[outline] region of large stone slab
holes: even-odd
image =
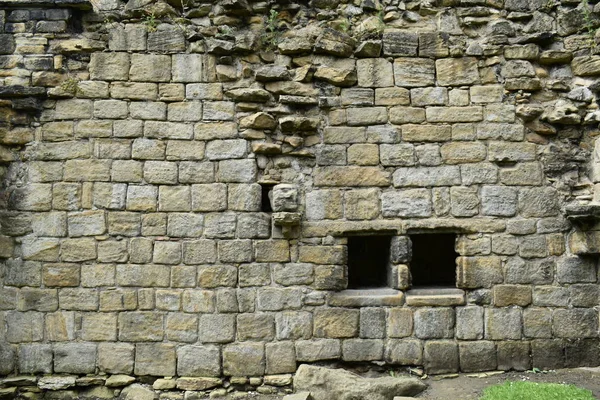
[[[340,369],[331,369],[303,364],[298,369],[294,381],[294,389],[299,392],[310,391],[314,400],[347,399],[376,400],[388,400],[396,396],[413,396],[425,390],[426,385],[416,378],[400,377],[364,378],[351,372]]]

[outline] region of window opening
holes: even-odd
[[[276,184],[271,184],[261,183],[261,211],[264,212],[272,213],[273,211],[271,204],[270,196],[275,185]]]
[[[355,289],[388,287],[388,273],[390,266],[390,254],[391,236],[352,236],[348,237],[348,289]]]
[[[412,287],[456,287],[456,259],[458,255],[455,250],[455,246],[456,234],[418,234],[410,236],[412,244],[412,259],[410,263],[410,269],[412,280]]]

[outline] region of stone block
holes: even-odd
[[[154,186],[141,186],[129,185],[127,191],[127,209],[134,211],[155,211],[157,206],[157,202],[158,188]]]
[[[521,189],[519,193],[519,210],[521,215],[525,217],[549,217],[557,215],[559,211],[558,200],[558,195],[556,189],[548,187],[546,188],[539,188]]]
[[[261,264],[253,263],[251,264],[245,264],[239,266],[239,283],[240,287],[257,286],[265,286],[269,285],[271,281],[270,274],[270,268],[268,264]],[[274,268],[282,267],[278,263]]]
[[[290,259],[290,253],[289,242],[285,240],[262,240],[260,241],[255,241],[254,245],[255,251],[255,260],[258,262],[288,262]]]
[[[477,372],[495,370],[497,367],[497,361],[496,346],[494,342],[488,341],[478,341],[474,342],[459,342],[459,350],[460,368],[462,372]]]
[[[255,160],[251,159],[245,159],[241,160],[224,160],[219,162],[217,181],[229,183],[254,183],[256,179],[258,169]]]
[[[368,58],[366,59],[361,59],[357,60],[357,67],[358,85],[361,87],[387,87],[394,86],[393,75],[393,70],[392,63],[384,59],[372,58]]]
[[[487,152],[486,147],[483,143],[475,142],[453,142],[442,145],[440,149],[442,160],[445,164],[461,164],[481,162],[485,160]]]
[[[383,344],[383,340],[375,339],[349,339],[342,342],[342,360],[351,362],[364,361],[369,361],[380,360],[383,356],[383,352],[384,348]]]
[[[468,187],[453,187],[450,189],[451,201],[451,214],[458,217],[468,217],[476,215],[479,213],[479,199],[477,189]]]
[[[516,308],[498,308],[494,309],[487,309],[485,315],[485,324],[486,328],[485,337],[492,340],[500,340],[509,339],[518,340],[522,338],[523,324],[521,310]]]
[[[325,127],[323,133],[323,143],[330,144],[364,143],[366,140],[366,129],[363,127]]]
[[[506,371],[510,370],[521,371],[525,371],[531,369],[530,346],[528,342],[514,341],[502,341],[497,343],[497,369]]]
[[[428,122],[441,123],[476,122],[483,120],[483,112],[481,107],[477,106],[471,106],[469,107],[430,107],[426,108],[426,118]]]
[[[359,334],[361,338],[370,339],[380,339],[385,337],[386,331],[386,314],[385,310],[378,308],[360,308],[360,317]]]
[[[204,288],[227,287],[234,287],[237,282],[237,267],[230,265],[217,265],[213,266],[201,266],[198,270],[198,286]]]
[[[400,191],[386,192],[381,195],[382,213],[383,217],[430,217],[433,211],[432,207],[431,192],[426,189],[405,189]]]
[[[147,139],[143,138],[138,138],[133,141],[132,150],[132,158],[137,159],[148,160],[146,159],[159,160],[164,159],[166,150],[166,146],[163,141]]]
[[[59,291],[59,304],[61,309],[68,310],[91,311],[96,311],[98,308],[98,292],[96,289],[78,288],[64,288]]]
[[[223,348],[223,374],[227,376],[261,376],[265,374],[266,361],[264,343],[244,343],[242,344],[228,345]]]
[[[277,342],[275,343],[267,343],[265,347],[266,355],[266,367],[265,374],[277,374],[294,373],[296,370],[296,362],[295,347],[293,342]],[[267,378],[265,375],[265,381]]]
[[[417,34],[403,31],[390,31],[383,34],[383,54],[386,56],[417,56],[417,52],[419,45],[419,37]]]
[[[384,106],[406,105],[410,105],[410,93],[408,89],[396,87],[386,87],[375,89],[375,105]]]
[[[457,286],[463,288],[479,288],[481,287],[488,288],[503,281],[503,275],[501,261],[499,257],[458,257],[456,262],[457,264]]]
[[[589,338],[598,337],[598,314],[592,309],[557,309],[553,311],[552,318],[552,327],[555,337],[572,339]]]
[[[387,336],[391,338],[401,338],[411,336],[413,329],[413,315],[411,310],[407,308],[391,308],[388,310],[387,325]]]
[[[303,339],[310,339],[312,335],[312,313],[301,311],[283,311],[285,312],[275,314],[276,330],[276,335],[278,340],[283,340],[290,339],[294,340]]]
[[[24,262],[20,260],[9,259],[5,261],[5,274],[4,279],[5,285],[21,287],[24,286],[40,286],[42,279],[42,267],[41,263],[32,261],[26,261]]]
[[[6,340],[10,343],[24,343],[41,341],[44,333],[43,323],[43,314],[36,312],[24,312],[10,311],[5,314],[5,319],[7,323]]]
[[[553,260],[525,260],[518,258],[510,258],[506,263],[506,283],[529,284],[548,284],[552,282],[554,276],[555,264]]]
[[[234,341],[236,329],[236,319],[235,315],[229,314],[202,314],[199,319],[199,324],[198,337],[200,342],[205,343],[228,343]]]
[[[299,249],[299,261],[302,262],[317,264],[344,264],[347,258],[346,249],[342,246],[301,246]]]
[[[531,357],[534,368],[545,369],[551,369],[564,368],[565,364],[565,346],[563,340],[557,339],[550,340],[544,339],[546,340],[535,340],[531,341]]]
[[[380,154],[381,164],[384,166],[411,166],[415,164],[416,160],[415,155],[414,146],[410,144],[382,144],[380,147]]]
[[[176,54],[172,56],[172,76],[174,82],[211,82],[216,79],[215,64],[215,59],[211,56],[200,54]]]
[[[191,205],[190,186],[159,186],[158,203],[158,207],[159,211],[191,211]]]
[[[308,220],[336,219],[341,217],[343,212],[342,205],[342,193],[338,190],[314,190],[307,193],[306,198],[305,212]]]
[[[131,68],[129,72],[129,79],[133,81],[154,82],[168,82],[171,78],[171,57],[166,55],[146,54],[134,54],[131,55]]]
[[[122,82],[113,82],[110,86],[111,97],[119,99],[142,100],[156,100],[157,96],[157,84],[153,83]]]
[[[469,340],[479,340],[483,338],[484,332],[484,321],[483,317],[484,309],[481,307],[469,306],[467,307],[461,307],[456,309],[456,336],[458,339]]]
[[[136,344],[134,373],[137,375],[168,376],[172,376],[176,374],[176,350],[174,345],[163,343],[142,343]]]
[[[46,374],[51,374],[53,366],[53,355],[52,346],[49,344],[37,344],[24,344],[19,347],[18,358],[18,371],[22,374],[35,374],[39,373]],[[2,360],[6,360],[7,364],[11,364],[12,360],[7,357]],[[12,367],[9,371],[2,372],[8,374],[12,372]],[[3,352],[2,352],[3,356],[9,356]]]
[[[270,314],[240,314],[237,318],[237,334],[238,340],[244,341],[248,340],[263,341],[269,341],[275,338],[275,330],[274,317]]]
[[[488,146],[489,158],[490,161],[501,162],[511,162],[534,161],[536,156],[536,145],[532,143],[520,142],[501,142],[491,141]]]
[[[124,341],[138,342],[159,341],[163,340],[163,315],[153,312],[127,312],[123,313],[120,313],[118,318],[119,340]]]
[[[341,358],[341,348],[340,341],[335,339],[319,339],[317,340],[299,340],[295,342],[296,352],[296,359],[300,362],[312,362],[326,360],[333,360]]]
[[[445,125],[413,125],[409,124],[402,127],[402,137],[404,141],[413,142],[441,142],[450,140],[452,136],[452,130],[451,126]]]
[[[448,104],[448,91],[446,88],[438,87],[430,87],[426,88],[419,88],[411,89],[411,105],[416,106],[442,106]]]
[[[433,86],[435,81],[435,66],[434,61],[426,58],[397,58],[394,62],[394,80],[396,86],[406,87],[410,88],[415,87]]]
[[[449,338],[454,336],[454,330],[455,320],[454,311],[449,308],[423,308],[421,309],[417,309],[414,314],[414,330],[416,338],[425,339],[432,339]]]
[[[167,315],[165,332],[168,340],[179,342],[195,343],[198,337],[197,331],[198,331],[198,316],[182,313],[171,313]],[[178,310],[181,302],[181,296],[177,296],[177,302]],[[157,298],[157,308],[160,303],[165,300]],[[165,306],[160,308],[166,308]]]
[[[463,57],[459,58],[449,58],[439,59],[435,61],[435,67],[438,84],[441,86],[460,86],[471,85],[480,83],[480,78],[478,68],[478,60],[474,57]]]
[[[216,261],[216,244],[213,240],[199,239],[201,240],[187,241],[183,242],[183,260],[185,264],[196,264],[211,263]]]
[[[493,287],[494,305],[498,307],[504,307],[514,305],[522,306],[525,307],[531,304],[532,300],[532,294],[531,287],[527,286],[509,285],[497,285]]]
[[[96,364],[97,346],[98,345],[90,343],[58,343],[54,345],[54,373],[83,374],[95,373]]]
[[[328,309],[319,309],[314,312],[314,327],[313,329],[315,337],[334,338],[347,338],[357,336],[359,320],[359,311],[357,310],[334,308]]]
[[[537,306],[558,307],[566,307],[569,302],[569,290],[565,287],[539,286],[535,286],[533,293],[533,304]]]
[[[426,342],[424,347],[423,358],[425,371],[430,374],[437,374],[454,373],[459,370],[459,353],[457,343],[449,340],[435,340]]]
[[[75,339],[75,314],[72,312],[59,312],[61,311],[49,314],[46,314],[45,320],[44,333],[46,339],[50,341],[71,341]]]
[[[220,377],[221,372],[221,364],[220,351],[218,347],[209,345],[204,346],[189,345],[177,348],[177,375],[182,376]]]
[[[48,312],[49,311],[56,311],[58,307],[57,289],[42,289],[26,287],[17,292],[17,309],[20,311],[27,311],[31,310]]]
[[[117,340],[117,318],[116,314],[100,313],[97,314],[93,313],[83,313],[81,316],[81,325],[80,336],[82,340],[89,341],[113,341]]]
[[[130,55],[123,52],[112,52],[108,53],[96,52],[91,55],[89,68],[90,72],[90,78],[93,80],[103,80],[110,81],[127,80],[129,76],[130,60]]]
[[[600,287],[594,284],[574,284],[569,286],[571,304],[576,307],[593,307],[598,305],[600,294]]]
[[[421,341],[412,339],[404,339],[400,340],[394,339],[390,339],[385,342],[385,347],[384,358],[387,363],[402,365],[423,365],[423,346]]]
[[[482,215],[499,216],[514,216],[517,211],[517,192],[514,188],[499,186],[485,186],[481,189]]]
[[[215,311],[215,297],[214,292],[205,290],[199,290],[192,289],[188,290],[185,290],[182,296],[182,308],[184,312],[193,313],[211,313]]]

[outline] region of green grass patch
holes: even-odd
[[[596,400],[591,391],[571,385],[551,383],[545,383],[525,382],[521,381],[513,382],[508,381],[502,384],[489,387],[484,390],[483,395],[479,400]]]

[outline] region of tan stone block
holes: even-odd
[[[130,212],[108,212],[108,231],[111,235],[134,236],[139,235],[140,231],[140,216],[138,213]]]
[[[198,270],[198,286],[205,288],[228,287],[232,287],[236,285],[238,272],[236,266],[226,265],[215,265],[213,266],[201,266]]]
[[[215,310],[215,294],[213,291],[194,289],[190,289],[188,290],[184,290],[182,297],[182,308],[184,312],[193,313],[213,313]]]
[[[155,312],[124,312],[118,314],[118,324],[119,340],[135,342],[160,341],[163,339],[163,315]]]
[[[546,236],[546,240],[549,254],[557,256],[564,254],[566,249],[565,242],[565,238],[563,234],[559,233],[551,234]]]
[[[103,312],[112,311],[118,311],[135,310],[137,306],[137,295],[135,289],[110,289],[105,291],[101,291],[99,296],[100,306],[99,310]]]
[[[515,305],[525,307],[531,304],[532,300],[532,294],[531,287],[527,286],[507,285],[496,285],[493,289],[493,293],[494,305],[498,307],[505,307]]]
[[[341,218],[343,213],[342,200],[342,194],[340,190],[314,190],[306,194],[306,199],[305,212],[308,220],[313,220],[334,219]]]
[[[457,286],[463,288],[478,288],[483,287],[487,288],[492,287],[494,284],[503,282],[503,275],[501,261],[499,257],[489,256],[491,257],[457,257]]]
[[[449,141],[452,137],[452,128],[448,125],[404,125],[402,128],[402,140],[410,142],[436,142]]]
[[[374,219],[379,215],[380,209],[379,198],[380,194],[378,189],[361,189],[357,190],[345,191],[345,215],[347,219],[356,220]]]
[[[471,106],[469,107],[428,107],[426,110],[426,117],[428,122],[441,123],[475,122],[482,121],[483,119],[483,109],[479,106]]]
[[[167,142],[166,155],[167,160],[203,160],[205,151],[205,146],[204,142],[189,141],[177,140],[170,140]]]
[[[159,191],[159,211],[191,211],[191,205],[190,186],[160,186]]]
[[[138,183],[142,181],[142,163],[137,161],[131,160],[114,160],[112,164],[111,171],[111,180],[115,182]]]
[[[25,287],[17,292],[17,309],[20,311],[27,311],[31,310],[48,312],[51,311],[56,311],[58,307],[57,289],[42,289]]]
[[[124,264],[122,265],[117,265],[116,274],[116,278],[117,284],[121,286],[148,287],[168,287],[170,282],[170,267],[163,265],[151,265]]]
[[[65,288],[59,290],[59,304],[61,309],[67,310],[96,311],[98,308],[98,292],[96,289],[78,288]]]
[[[413,327],[413,318],[412,311],[407,308],[391,308],[388,310],[387,327],[387,333],[388,337],[397,338],[409,337],[412,333]]]
[[[42,271],[42,279],[45,286],[52,287],[79,286],[80,278],[80,269],[79,265],[69,264],[44,264]]]
[[[171,57],[167,55],[143,54],[131,54],[131,68],[129,72],[129,79],[133,81],[158,82],[168,82],[171,77]]]
[[[478,67],[478,60],[474,57],[464,57],[460,58],[445,58],[436,60],[435,66],[438,84],[442,86],[460,86],[476,84],[480,82]]]
[[[96,241],[92,238],[82,238],[78,239],[66,239],[61,242],[61,260],[68,262],[76,262],[92,260],[96,259]]]
[[[115,266],[111,264],[85,264],[81,266],[81,285],[84,287],[113,286],[115,285]]]
[[[375,144],[355,144],[348,147],[347,153],[348,163],[358,165],[377,165],[379,161],[379,146]]]
[[[299,261],[317,264],[344,264],[346,261],[346,250],[344,246],[301,246],[299,249]]]
[[[114,374],[130,374],[133,372],[134,358],[134,345],[127,343],[100,343],[98,346],[98,368],[104,372]]]
[[[70,341],[75,340],[75,312],[56,312],[46,314],[45,319],[45,338],[50,341],[54,342],[59,341]]]
[[[290,253],[289,242],[286,240],[263,240],[255,242],[255,256],[256,262],[290,262]]]
[[[117,314],[101,313],[83,313],[81,316],[81,331],[80,329],[81,339],[88,341],[113,341],[117,340]]]
[[[358,310],[338,308],[329,308],[325,309],[317,309],[314,314],[314,337],[335,338],[345,338],[356,337],[358,334],[359,312]]]
[[[156,100],[158,91],[157,84],[153,83],[115,82],[114,82],[110,86],[111,97],[119,99],[144,100]]]
[[[275,324],[273,315],[269,314],[239,314],[237,317],[237,330],[238,340],[243,341],[249,340],[266,341],[270,341],[274,339],[275,335]]]
[[[65,163],[64,172],[64,179],[67,181],[110,181],[110,176],[111,160],[69,160]]]
[[[375,89],[375,105],[387,106],[402,105],[406,105],[410,104],[410,93],[408,89],[396,87],[391,87],[389,88],[379,88]],[[391,119],[391,113],[390,116]]]
[[[447,164],[458,164],[479,162],[485,160],[487,155],[487,150],[485,144],[477,142],[452,142],[450,143],[446,143],[442,145],[440,150],[443,162]]]

